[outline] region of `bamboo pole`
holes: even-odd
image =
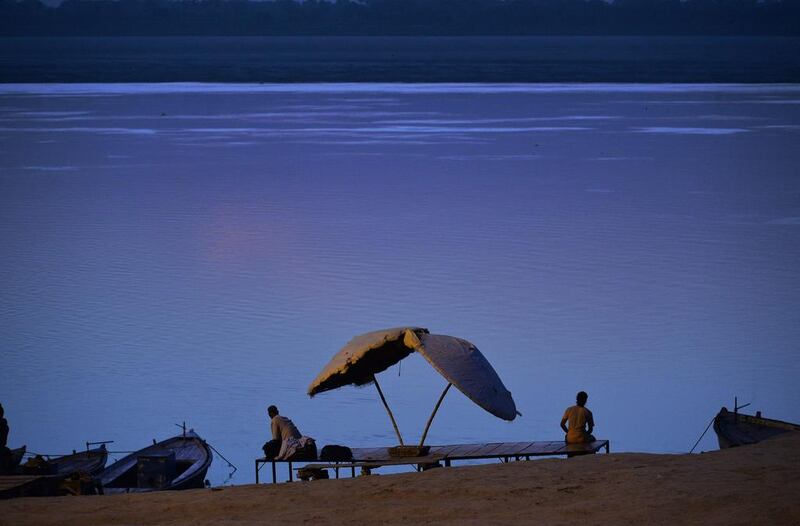
[[[422,447],[427,436],[427,434],[434,418],[443,400],[449,389],[452,385],[452,383],[448,383],[439,398],[428,420],[421,439],[419,446]]]
[[[375,385],[381,400],[391,420],[392,424],[400,442],[401,447],[404,443],[398,427],[392,412],[389,407],[382,391],[376,377],[373,374],[373,381]]]

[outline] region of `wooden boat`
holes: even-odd
[[[17,468],[13,474],[0,477],[0,499],[20,497],[26,497],[89,494],[96,494],[97,484],[91,479],[103,469],[107,460],[107,451],[104,445],[101,447],[50,459],[37,456]]]
[[[26,446],[22,446],[21,448],[13,449],[9,450],[11,451],[10,463],[9,468],[13,470],[15,468],[19,465],[26,451]]]
[[[46,460],[40,457],[34,457],[25,464],[19,467],[18,471],[22,474],[32,475],[33,474],[52,475],[65,478],[74,474],[84,474],[94,478],[104,469],[108,456],[107,450],[104,444],[97,448],[53,458]]]
[[[210,448],[203,439],[191,429],[181,435],[159,442],[135,452],[114,463],[101,472],[98,477],[105,494],[170,490],[179,490],[204,487],[205,476],[213,458]]]
[[[55,462],[55,473],[60,476],[68,476],[75,473],[80,473],[89,475],[93,477],[98,475],[104,469],[108,457],[108,453],[105,445],[101,445],[99,448],[91,449],[56,458],[50,462]]]
[[[756,443],[783,434],[794,431],[800,431],[800,425],[762,417],[760,410],[754,415],[748,415],[738,412],[738,408],[732,412],[723,407],[714,419],[713,427],[718,437],[719,445],[721,449]]]

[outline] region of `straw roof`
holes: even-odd
[[[428,333],[427,329],[416,327],[400,327],[370,332],[354,337],[336,354],[312,382],[308,389],[309,396],[348,385],[364,385],[372,382],[373,376],[402,360],[421,345],[419,336]]]

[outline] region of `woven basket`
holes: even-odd
[[[388,448],[388,452],[391,457],[415,457],[424,456],[428,454],[430,450],[430,446],[409,446],[397,446]]]

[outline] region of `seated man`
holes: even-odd
[[[271,405],[267,411],[271,421],[272,440],[268,441],[263,447],[266,458],[280,460],[316,460],[317,453],[314,439],[302,435],[292,421],[288,418],[280,415],[277,406]]]
[[[592,412],[585,407],[589,395],[583,391],[577,393],[576,400],[577,405],[567,408],[561,421],[560,426],[566,434],[565,441],[568,443],[586,443],[595,441],[595,437],[591,434],[594,427],[594,422]],[[569,427],[565,426],[568,421]]]
[[[4,410],[2,404],[0,404],[0,475],[11,471],[11,454],[10,450],[7,446],[7,440],[9,432],[9,427],[7,421],[4,416]]]

